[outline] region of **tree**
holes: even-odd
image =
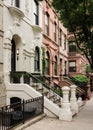
[[[53,6],[56,10],[58,14],[59,18],[62,22],[65,27],[68,28],[68,31],[74,34],[75,40],[76,43],[78,48],[79,48],[82,53],[83,54],[84,54],[89,62],[91,68],[93,71],[93,0],[53,0],[52,3]]]

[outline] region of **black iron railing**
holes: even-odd
[[[45,76],[43,76],[44,79],[47,85],[50,85],[52,90],[58,94],[58,95],[62,97],[63,96],[61,87],[56,83],[49,78]]]
[[[33,98],[35,99],[24,100],[21,102],[17,102],[17,103],[2,107],[1,109],[0,107],[0,130],[7,130],[12,128],[21,123],[25,123],[25,121],[34,117],[43,113],[44,109],[44,99],[42,95],[41,97]]]
[[[21,82],[31,85],[29,86],[33,86],[37,91],[38,89],[38,87],[41,83],[41,89],[42,87],[41,91],[42,89],[42,95],[44,91],[44,88],[47,89],[48,93],[49,91],[53,91],[51,92],[54,93],[62,97],[62,92],[61,87],[54,82],[50,80],[50,79],[45,76],[39,75],[33,75],[33,74],[22,71],[17,71],[15,72],[11,72],[10,75],[10,82],[17,83],[21,83]]]

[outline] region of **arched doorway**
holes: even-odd
[[[21,111],[22,107],[21,106],[21,99],[17,97],[14,97],[10,98],[10,104],[12,105],[13,103],[13,109],[17,111]]]
[[[54,75],[58,76],[57,75],[57,56],[55,56],[54,63]]]
[[[12,39],[11,44],[12,44],[11,47],[11,72],[17,71],[16,70],[16,47],[14,39]]]
[[[38,72],[40,71],[40,52],[38,47],[35,48],[35,53],[34,66],[34,70]]]
[[[50,56],[48,50],[46,53],[46,75],[50,75]]]

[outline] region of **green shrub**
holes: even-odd
[[[82,75],[78,75],[74,77],[76,81],[78,81],[82,83],[86,83],[87,85],[88,81],[88,78],[86,76]]]
[[[86,76],[82,75],[76,75],[78,76],[70,77],[70,79],[71,81],[78,86],[85,90],[87,86],[88,82],[88,78]]]

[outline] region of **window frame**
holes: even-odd
[[[76,44],[75,41],[70,41],[69,44],[69,52],[76,52]],[[74,42],[75,44],[75,45],[73,44]],[[71,44],[72,44],[72,45],[71,46]],[[75,47],[75,48],[74,49],[74,47]]]
[[[58,74],[57,71],[57,65],[58,67],[57,62],[57,56],[55,56],[54,63],[54,75],[58,76],[56,75]]]
[[[64,50],[66,50],[66,34],[64,34]]]
[[[11,5],[15,7],[20,8],[20,0],[11,0]]]
[[[37,1],[35,0],[34,0],[35,6],[35,10],[34,14],[35,18],[35,25],[39,25],[39,5]]]
[[[54,39],[55,43],[57,39],[57,25],[55,21],[54,23]]]
[[[15,0],[15,6],[18,8],[20,8],[20,0]]]
[[[46,53],[46,75],[50,75],[50,56],[48,50]]]
[[[34,65],[34,70],[36,71],[40,71],[40,52],[38,47],[35,48],[35,52]]]
[[[59,32],[59,45],[62,46],[62,29],[60,27]]]
[[[72,60],[74,61],[69,61],[69,72],[76,72],[76,60]],[[75,65],[74,66],[70,66],[70,63],[75,63]]]
[[[49,17],[50,17],[48,13],[49,12],[46,12],[45,19],[45,25],[46,29],[45,27],[45,32],[49,37]]]

